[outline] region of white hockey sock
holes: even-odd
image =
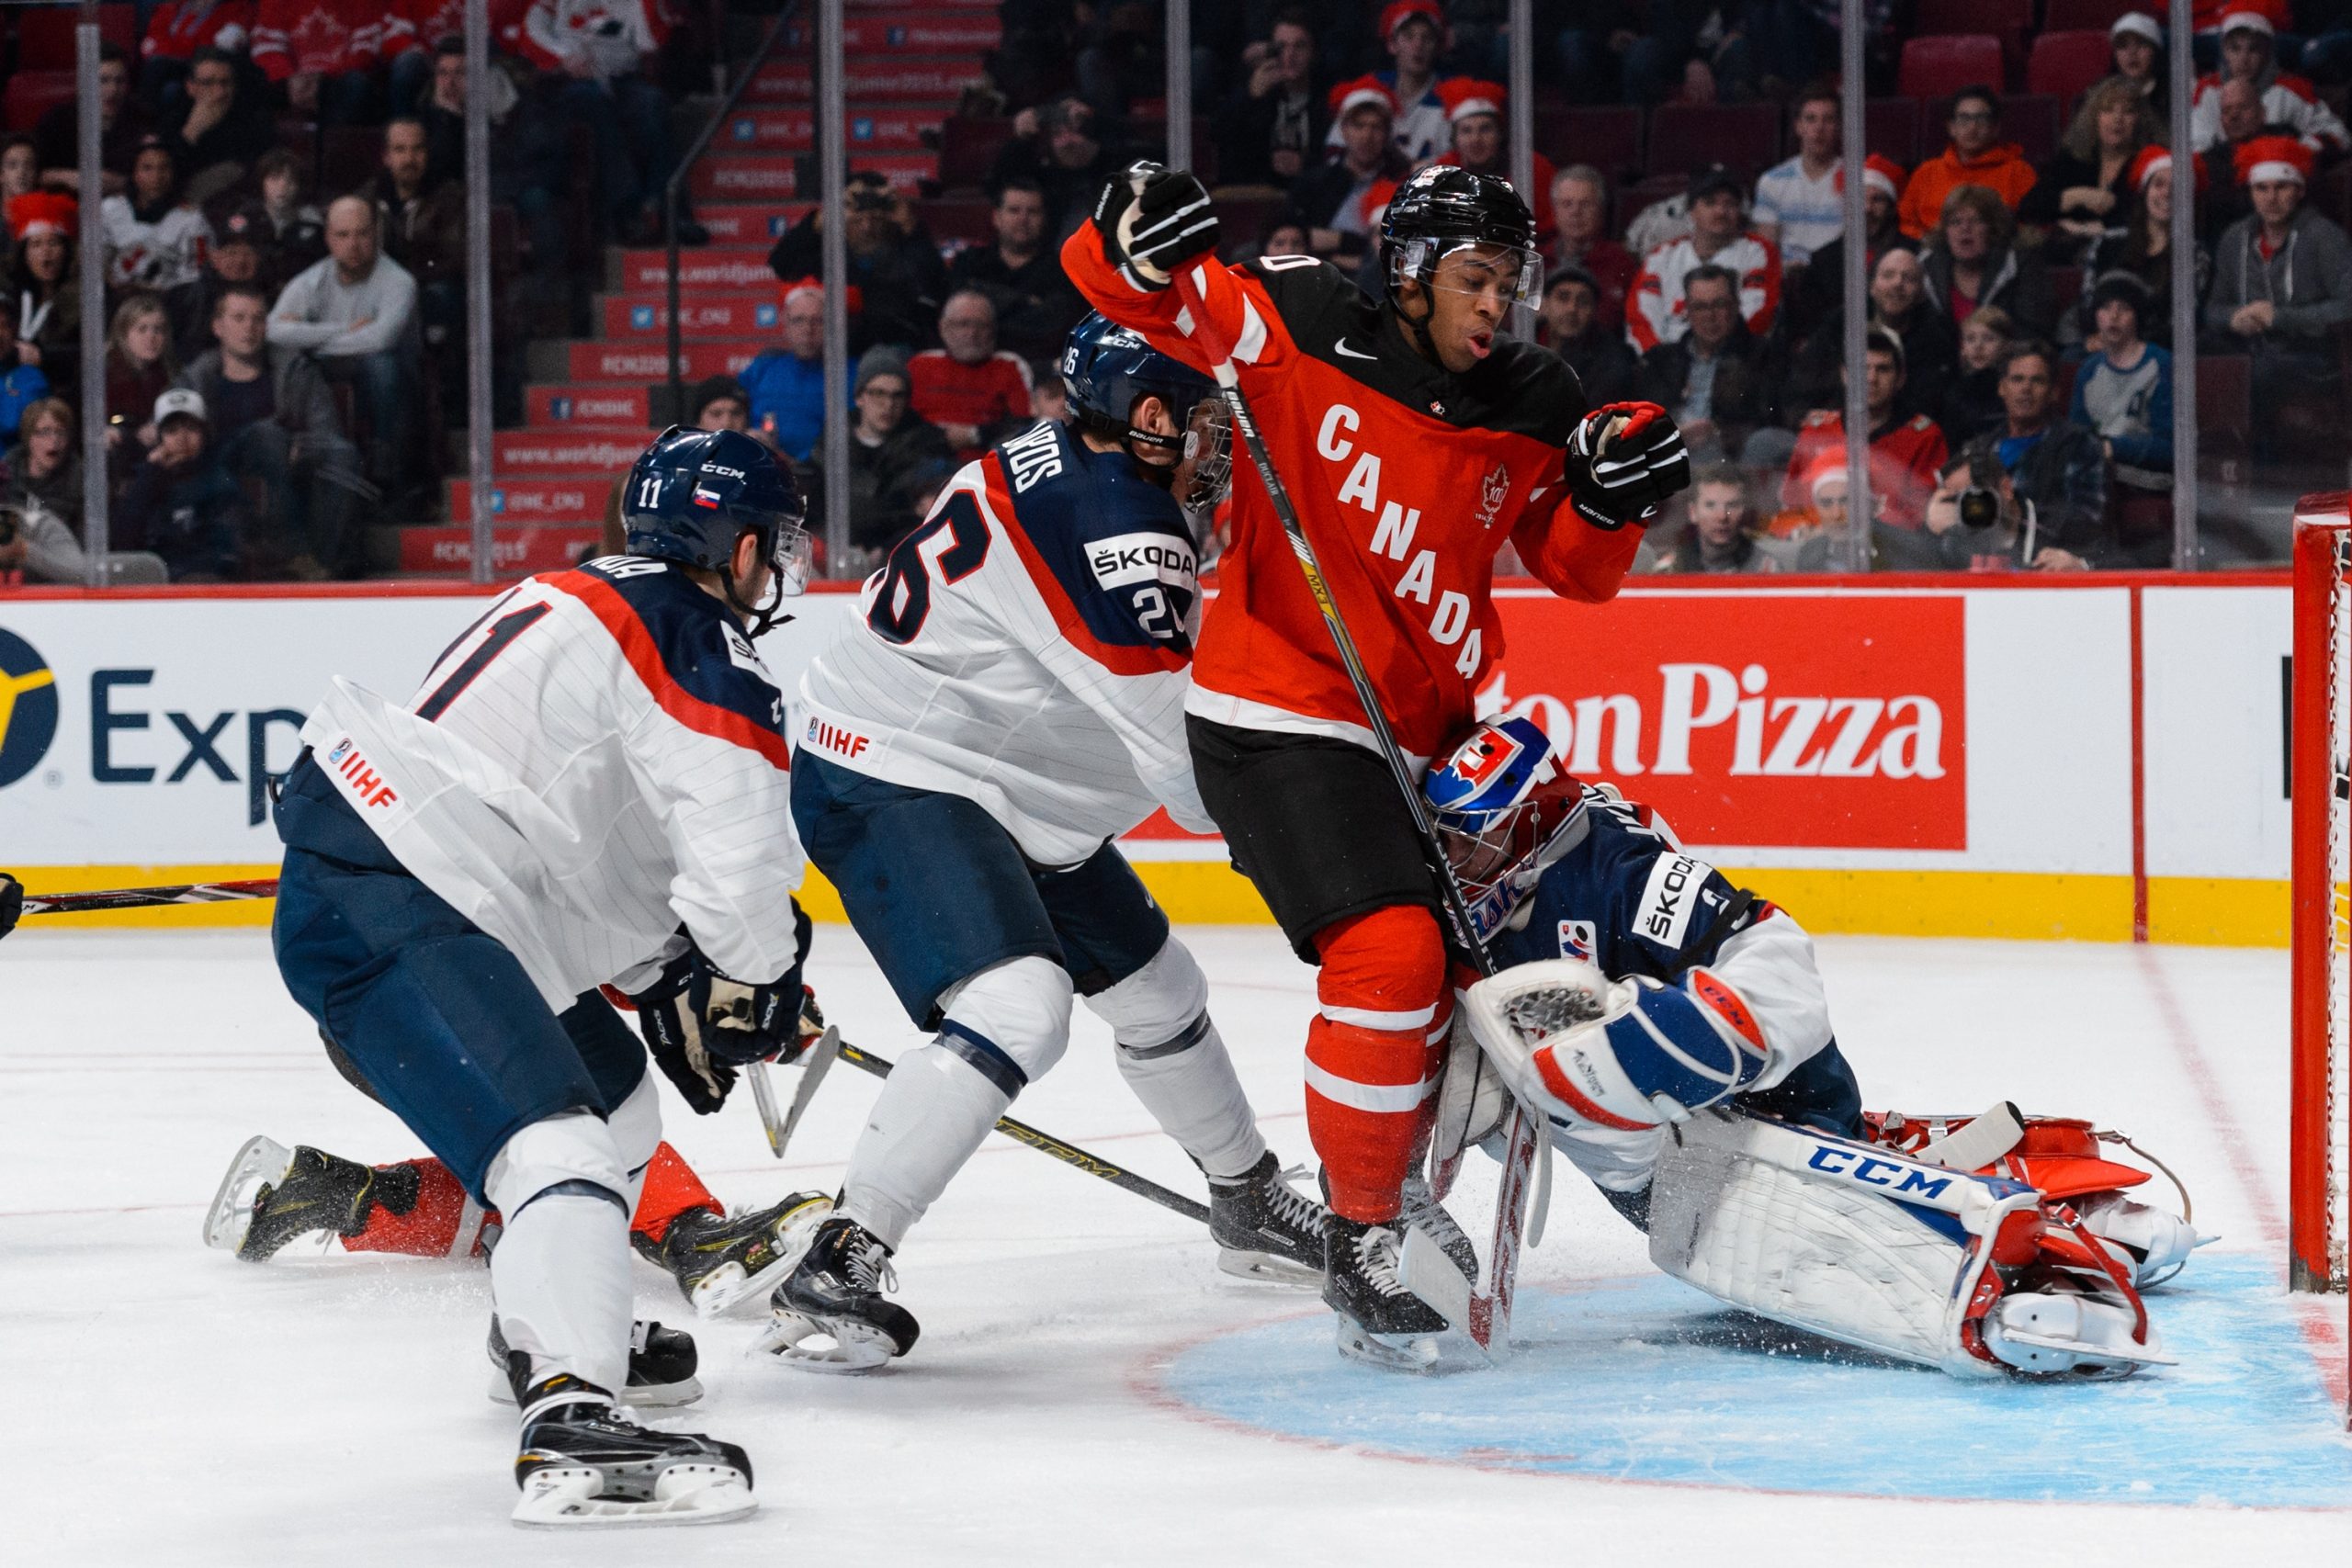
[[[956,1054],[933,1043],[900,1057],[887,1079],[853,1154],[838,1213],[859,1224],[896,1252],[908,1231],[927,1211],[1011,1104],[1012,1097]]]
[[[1267,1151],[1250,1106],[1218,1033],[1207,1015],[1207,980],[1186,948],[1171,936],[1149,961],[1131,976],[1086,999],[1089,1009],[1113,1027],[1122,1077],[1159,1125],[1214,1179],[1245,1174]]]
[[[565,1371],[622,1397],[625,1389],[633,1304],[628,1235],[629,1210],[622,1194],[630,1185],[610,1127],[593,1113],[571,1112],[532,1124],[512,1137],[492,1164],[484,1186],[504,1218],[503,1235],[490,1261],[494,1305],[507,1345],[532,1357],[530,1382]]]
[[[1268,1149],[1255,1123],[1253,1111],[1215,1025],[1204,1012],[1193,1030],[1162,1045],[1139,1047],[1122,1043],[1115,1050],[1119,1069],[1129,1089],[1167,1134],[1182,1146],[1211,1178],[1234,1178],[1248,1172]]]
[[[637,1087],[606,1119],[628,1182],[622,1193],[632,1217],[641,1195],[646,1171],[662,1141],[662,1132],[659,1101],[654,1084],[654,1074],[649,1069],[643,1074]]]

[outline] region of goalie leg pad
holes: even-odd
[[[2038,1192],[2021,1183],[1920,1165],[1872,1148],[1725,1111],[1697,1115],[1676,1128],[1661,1156],[1652,1196],[1651,1256],[1660,1268],[1738,1307],[1837,1340],[1965,1377],[2020,1372],[2112,1377],[2168,1361],[2127,1280],[2101,1257],[2063,1204],[2044,1211]]]

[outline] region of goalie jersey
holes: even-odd
[[[408,872],[516,956],[549,1007],[560,1011],[602,983],[638,989],[681,926],[726,974],[756,984],[783,976],[797,953],[790,893],[799,884],[802,856],[791,822],[782,695],[729,611],[672,562],[613,556],[523,582],[500,598],[444,652],[405,705],[338,679],[301,732],[317,770]],[[347,817],[316,808],[316,784],[299,769],[278,806],[279,832],[288,844],[353,859]]]
[[[1562,957],[1589,960],[1613,980],[1642,976],[1672,985],[1691,968],[1704,966],[1723,976],[1748,1002],[1766,1037],[1771,1060],[1742,1102],[1757,1110],[1857,1133],[1826,1101],[1845,1100],[1853,1084],[1834,1047],[1826,1000],[1809,937],[1787,912],[1738,888],[1710,864],[1686,851],[1650,807],[1625,800],[1612,786],[1586,784],[1577,811],[1557,841],[1566,845],[1488,945],[1498,967]]]
[[[859,618],[813,660],[803,679],[795,742],[831,762],[890,783],[970,798],[1006,829],[1029,860],[1045,866],[1074,865],[1164,805],[1182,827],[1212,830],[1193,779],[1182,718],[1199,606],[1195,547],[1180,507],[1123,452],[1093,453],[1068,428],[1051,420],[993,448],[956,474],[924,522],[864,585]]]

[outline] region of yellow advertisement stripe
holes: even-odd
[[[1786,907],[1814,932],[1938,937],[2128,942],[2132,936],[2132,885],[2129,876],[2023,873],[1724,867],[1734,880]],[[2184,944],[2284,947],[2288,941],[2288,884],[2282,880],[2154,877],[2148,885],[2152,940]],[[1252,886],[1228,865],[1210,861],[1136,862],[1136,872],[1172,920],[1182,923],[1271,924],[1271,916]],[[37,866],[18,871],[31,894],[268,877],[277,869],[267,864]],[[275,904],[260,901],[42,918],[28,928],[266,927]],[[839,922],[845,919],[838,892],[812,867],[798,897],[815,920]]]

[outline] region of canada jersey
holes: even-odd
[[[1198,605],[1195,548],[1178,505],[1123,452],[1094,453],[1059,422],[1047,421],[987,452],[955,475],[922,526],[899,544],[861,592],[861,616],[814,659],[803,678],[796,741],[827,761],[891,783],[965,796],[984,807],[1034,863],[1074,865],[1164,805],[1185,828],[1210,829],[1193,779],[1182,719]]]
[[[1472,718],[1473,694],[1503,649],[1500,624],[1489,600],[1494,558],[1508,538],[1532,573],[1562,594],[1594,601],[1612,595],[1640,541],[1638,529],[1597,530],[1564,505],[1565,444],[1586,409],[1574,374],[1558,356],[1525,342],[1497,341],[1492,355],[1459,377],[1424,359],[1406,339],[1389,307],[1373,305],[1338,268],[1306,257],[1274,256],[1238,268],[1206,264],[1191,273],[1232,352],[1240,385],[1399,743],[1418,757],[1432,756]],[[1371,747],[1366,718],[1254,464],[1236,463],[1231,547],[1218,563],[1217,596],[1206,612],[1189,705],[1196,716],[1235,727],[1336,737]],[[1205,372],[1210,367],[1175,289],[1144,290],[1105,262],[1098,231],[1089,220],[1062,249],[1067,274],[1100,312],[1143,333],[1155,348]]]
[[[671,562],[609,556],[575,570],[527,580],[501,597],[439,657],[413,700],[400,705],[338,679],[301,733],[329,781],[409,872],[517,956],[546,1000],[559,1010],[598,984],[641,986],[682,924],[719,970],[752,984],[787,972],[797,953],[790,892],[799,882],[802,858],[791,821],[782,695],[729,610]]]
[[[1542,874],[1510,922],[1488,940],[1489,954],[1502,966],[1564,957],[1589,960],[1612,979],[1642,976],[1674,984],[1690,968],[1704,965],[1723,976],[1749,1003],[1765,1032],[1771,1060],[1753,1089],[1767,1090],[1831,1043],[1830,1021],[1809,938],[1784,910],[1745,895],[1710,863],[1683,849],[1663,819],[1607,786],[1586,785],[1577,816],[1564,831],[1569,846]]]

